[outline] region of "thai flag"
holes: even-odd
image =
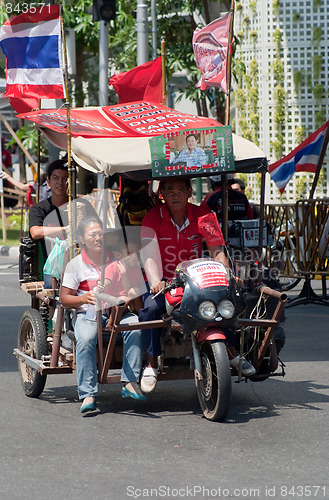
[[[63,71],[61,66],[60,5],[44,5],[43,7],[31,9],[17,16],[9,18],[0,29],[0,45],[7,59],[7,82],[4,96],[19,98],[34,97],[38,99],[47,98],[64,98],[64,88]]]
[[[275,163],[269,166],[269,172],[272,179],[276,184],[281,193],[282,194],[289,180],[293,177],[294,173],[303,171],[315,173],[317,168],[322,150],[325,143],[325,139],[329,124],[328,120],[324,125],[312,134],[288,155]]]

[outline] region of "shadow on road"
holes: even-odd
[[[232,378],[233,390],[231,408],[226,422],[230,424],[244,423],[256,419],[269,418],[280,415],[282,410],[287,408],[298,409],[306,409],[316,411],[324,411],[321,407],[324,403],[329,403],[329,385],[319,385],[310,380],[291,382],[287,380],[269,380],[259,383],[251,382],[237,386]],[[194,382],[185,380],[173,382],[159,382],[156,391],[148,396],[147,402],[142,402],[122,399],[120,393],[120,384],[100,386],[98,401],[98,411],[89,416],[94,418],[103,414],[112,414],[143,418],[159,419],[182,415],[198,415],[203,418],[196,393]],[[40,399],[53,405],[79,404],[74,377],[71,386],[46,387]],[[51,384],[51,377],[47,377],[47,384]]]

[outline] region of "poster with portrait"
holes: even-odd
[[[160,178],[175,176],[193,176],[212,175],[235,171],[234,161],[232,135],[232,131],[230,126],[225,126],[208,129],[204,129],[186,130],[149,138],[152,162],[152,174],[153,178]]]

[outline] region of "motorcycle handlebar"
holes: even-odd
[[[159,295],[163,293],[163,294],[169,291],[174,288],[176,288],[180,286],[184,283],[184,281],[178,278],[174,278],[167,284],[166,284],[164,288],[152,296],[152,299],[154,299]]]
[[[287,294],[283,293],[279,292],[281,291],[274,290],[267,286],[263,285],[262,284],[259,288],[259,292],[273,297],[283,302],[285,302],[286,301],[288,297]]]

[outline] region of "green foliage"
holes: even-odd
[[[251,21],[249,17],[250,16],[245,16],[243,20],[243,23],[247,25],[249,25]]]
[[[298,128],[297,126],[295,130],[296,146],[300,144],[305,138],[305,131],[304,127],[300,126]]]
[[[241,59],[235,59],[234,64],[234,71],[237,78],[236,79],[241,85],[243,76],[246,74],[246,67],[244,63]]]
[[[324,94],[324,85],[320,83],[316,85],[315,85],[313,89],[313,93],[315,98],[317,102],[317,103],[323,98]]]
[[[249,91],[249,98],[251,105],[253,109],[257,109],[258,100],[259,96],[258,86],[252,86]]]
[[[284,63],[282,59],[278,58],[276,58],[273,62],[273,71],[275,80],[278,82],[282,80],[284,73]]]
[[[317,80],[319,79],[321,74],[323,62],[322,60],[322,56],[318,54],[315,54],[313,60],[313,71],[314,79]]]
[[[312,76],[310,72],[308,72],[306,76],[306,80],[307,86],[310,91],[312,91],[313,81]]]
[[[313,0],[313,9],[316,10],[316,8],[320,6],[322,1],[323,0]]]
[[[296,23],[300,20],[301,16],[299,12],[294,12],[293,15],[293,22]]]
[[[303,81],[303,72],[299,70],[295,69],[297,70],[294,70],[293,77],[294,88],[296,93],[298,92],[300,86]]]
[[[281,6],[280,4],[280,0],[273,0],[272,2],[273,14],[276,15],[278,14]]]
[[[284,108],[285,103],[286,93],[284,89],[281,85],[276,85],[274,89],[274,93],[273,94],[275,102],[280,106],[283,106]]]
[[[250,38],[251,38],[253,43],[256,43],[257,37],[258,35],[256,30],[252,30],[250,33]]]
[[[238,10],[238,12],[243,10],[243,6],[242,6],[241,2],[237,2],[235,8],[237,12]]]
[[[282,37],[282,33],[280,29],[278,28],[274,31],[273,36],[276,46],[277,53],[278,52],[280,52],[281,46]]]
[[[244,82],[245,85],[248,91],[249,91],[252,84],[252,79],[250,73],[246,73],[245,75]]]
[[[253,13],[255,14],[256,12],[257,5],[257,1],[255,0],[250,0],[249,5]]]
[[[18,138],[22,143],[25,148],[31,152],[35,152],[37,150],[38,136],[38,131],[31,122],[29,122],[15,132]],[[48,153],[47,147],[48,143],[44,135],[41,134],[40,137],[41,140],[40,145],[41,145],[40,150],[41,156],[46,157]],[[16,143],[15,139],[11,139],[7,145],[8,147]]]
[[[235,99],[235,104],[237,108],[244,108],[246,104],[246,93],[243,89],[239,88],[240,89],[236,89],[234,93]]]
[[[283,156],[283,152],[284,138],[282,134],[277,134],[276,137],[276,139],[270,142],[270,146],[272,151],[273,151],[274,156],[279,159],[280,158]]]
[[[259,114],[257,113],[253,113],[252,115],[251,113],[250,119],[251,123],[254,128],[257,128],[259,125]]]
[[[310,183],[309,185],[310,180],[310,176],[304,175],[296,177],[295,181],[296,197],[297,201],[299,199],[305,198],[310,189]]]
[[[324,124],[326,120],[326,110],[325,108],[321,108],[321,109],[315,112],[315,127],[318,128]]]
[[[256,81],[257,81],[258,75],[258,63],[256,59],[253,59],[250,63],[250,72],[253,80]]]
[[[315,26],[313,29],[313,35],[312,40],[317,46],[319,45],[322,38],[323,33],[322,28],[321,26]]]

